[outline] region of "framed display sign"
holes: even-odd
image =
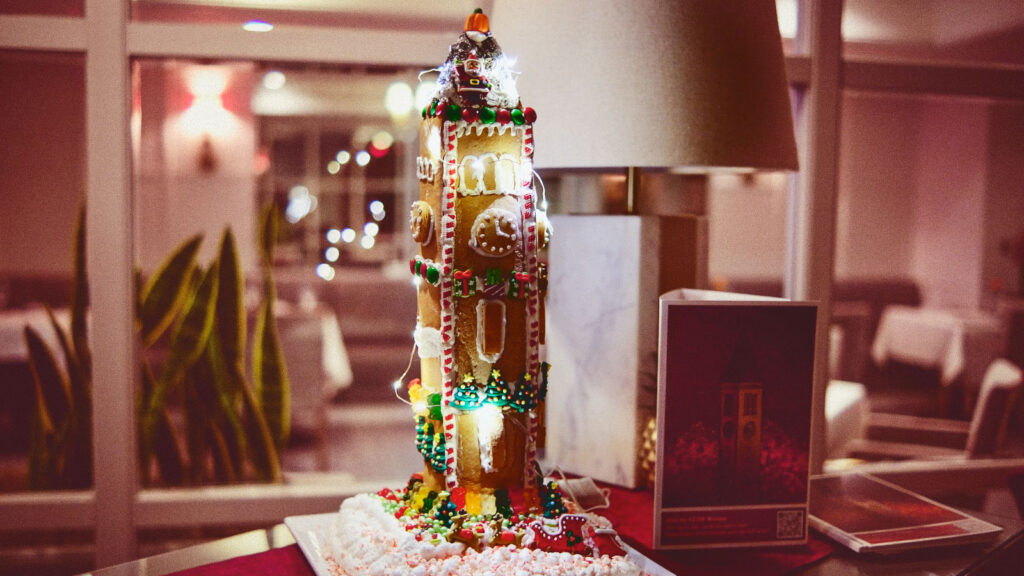
[[[654,541],[656,548],[701,548],[803,544],[807,538],[808,480],[817,304],[720,292],[683,289],[667,293],[660,298],[657,452]]]

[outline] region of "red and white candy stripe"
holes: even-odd
[[[442,356],[442,412],[446,454],[445,458],[446,468],[445,479],[448,490],[454,489],[458,485],[457,472],[457,419],[456,410],[449,405],[454,397],[454,386],[452,382],[454,363],[454,305],[453,290],[454,250],[456,219],[455,208],[457,167],[457,136],[454,123],[444,122],[442,131],[445,150],[443,161],[444,165],[443,186],[441,204],[441,229],[442,279],[440,285],[441,332],[443,345]]]

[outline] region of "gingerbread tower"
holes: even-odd
[[[468,17],[464,32],[450,48],[448,59],[439,69],[438,92],[423,112],[417,162],[420,196],[411,208],[410,231],[420,250],[410,263],[411,272],[419,278],[416,341],[421,362],[421,380],[410,383],[409,393],[417,419],[417,445],[425,459],[425,483],[438,490],[465,489],[469,494],[488,496],[498,489],[527,486],[535,480],[537,410],[546,392],[547,367],[539,356],[543,335],[542,303],[546,273],[537,253],[545,246],[550,233],[544,214],[538,210],[532,170],[534,110],[521,106],[510,65],[490,32],[487,17],[479,9]]]

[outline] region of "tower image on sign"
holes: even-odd
[[[755,359],[744,335],[732,355],[728,369],[721,379],[721,418],[719,430],[719,487],[737,501],[746,501],[758,498],[760,487],[763,385],[755,374]]]
[[[551,231],[533,189],[533,124],[537,114],[520,103],[511,66],[491,34],[487,17],[479,10],[468,17],[464,31],[450,48],[448,59],[438,69],[438,91],[422,113],[417,164],[419,199],[412,204],[409,229],[419,248],[409,267],[418,280],[418,315],[415,336],[420,359],[420,379],[409,383],[409,393],[420,431],[419,442],[425,461],[424,483],[437,491],[463,488],[473,497],[493,498],[494,491],[535,485],[537,413],[546,388],[547,367],[539,356],[543,337],[542,303],[546,273],[537,253],[546,246]],[[428,439],[430,429],[437,440]]]

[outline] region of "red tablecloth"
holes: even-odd
[[[606,485],[612,491],[609,498],[613,508],[598,511],[611,521],[624,541],[663,566],[681,576],[748,574],[754,573],[764,576],[782,575],[802,566],[818,561],[835,551],[832,544],[812,534],[807,545],[780,548],[677,551],[654,551],[651,547],[653,539],[653,504],[651,492],[641,490],[630,490]],[[296,544],[260,553],[229,560],[176,573],[175,576],[312,576],[313,572]]]
[[[608,518],[624,541],[664,567],[680,576],[702,575],[757,574],[764,576],[781,575],[826,557],[834,551],[833,545],[812,533],[806,545],[752,549],[734,549],[657,551],[653,550],[653,495],[647,490],[631,490],[610,486],[603,486],[612,490],[608,498],[613,507],[598,512]]]

